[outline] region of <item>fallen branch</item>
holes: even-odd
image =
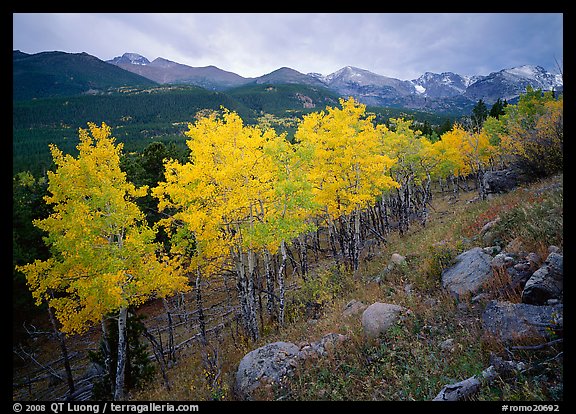
[[[482,384],[482,381],[490,382],[496,378],[497,374],[495,367],[491,365],[478,376],[473,376],[467,379],[454,384],[445,385],[437,396],[432,401],[457,401],[465,399],[478,392]]]
[[[521,362],[507,361],[503,361],[496,357],[494,362],[479,375],[474,376],[454,384],[445,385],[437,396],[432,401],[458,401],[466,399],[478,392],[483,384],[488,384],[500,375],[507,376],[511,373],[520,371],[525,368],[525,364]]]
[[[563,342],[563,338],[561,338],[549,342],[538,345],[528,346],[514,346],[510,348],[513,350],[539,350],[554,345],[558,343]]]

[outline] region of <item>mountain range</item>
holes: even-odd
[[[257,78],[245,78],[231,72],[224,71],[214,66],[202,67],[193,67],[158,58],[151,62],[141,55],[134,53],[126,53],[107,62],[160,83],[188,83],[215,90],[223,90],[253,82],[260,84],[296,83],[327,88],[342,96],[353,96],[363,103],[376,106],[398,106],[416,109],[433,109],[470,102],[475,103],[480,99],[489,104],[494,103],[498,98],[512,100],[525,91],[529,84],[535,89],[562,91],[563,87],[562,76],[550,73],[540,66],[528,65],[504,69],[486,75],[464,76],[451,72],[437,73],[427,72],[414,80],[402,80],[377,74],[364,69],[348,66],[326,76],[316,73],[303,74],[293,69],[284,67]]]
[[[66,85],[66,90],[81,93],[97,93],[98,88],[115,87],[121,84],[142,86],[176,84],[193,85],[213,91],[224,91],[250,84],[262,85],[294,84],[323,89],[343,97],[352,96],[362,103],[374,106],[406,108],[435,112],[467,112],[480,99],[490,105],[499,98],[513,101],[530,85],[535,89],[563,91],[562,76],[548,72],[540,66],[528,65],[504,69],[485,75],[465,76],[451,72],[437,73],[427,72],[413,80],[402,80],[374,73],[357,67],[347,66],[327,75],[315,73],[304,74],[285,66],[260,77],[248,78],[213,66],[193,67],[159,57],[151,61],[136,53],[126,53],[106,62],[85,53],[75,54],[60,52],[44,52],[36,54],[28,54],[13,50],[14,99],[25,99],[56,91]],[[38,84],[39,79],[42,86],[31,92],[26,84]]]

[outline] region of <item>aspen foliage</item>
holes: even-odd
[[[215,112],[189,125],[187,145],[190,149],[190,161],[183,164],[173,160],[165,161],[165,180],[152,190],[153,195],[159,199],[159,210],[173,209],[174,213],[160,222],[169,229],[176,224],[176,232],[188,232],[193,238],[195,245],[191,264],[195,267],[202,267],[209,273],[220,266],[230,252],[230,248],[255,246],[260,243],[250,236],[256,221],[261,222],[267,213],[267,208],[274,197],[274,171],[267,159],[264,149],[267,141],[276,137],[274,130],[269,130],[264,133],[257,127],[244,126],[240,116],[225,109],[220,117]],[[183,246],[176,243],[172,246],[176,251]]]
[[[147,187],[137,188],[128,181],[118,165],[123,144],[116,144],[109,127],[104,123],[100,126],[88,122],[88,129],[79,129],[78,158],[64,154],[54,145],[49,146],[57,169],[53,172],[48,172],[48,194],[45,198],[46,203],[53,205],[53,213],[47,218],[34,221],[34,225],[46,232],[45,242],[51,249],[52,257],[44,261],[38,260],[18,268],[26,275],[28,284],[38,305],[46,301],[55,311],[55,315],[62,325],[62,331],[66,333],[82,333],[91,325],[100,321],[104,316],[132,305],[138,305],[153,297],[163,297],[175,292],[187,290],[187,281],[167,257],[159,253],[159,246],[153,242],[155,234],[146,224],[144,216],[133,200],[146,194]]]
[[[499,118],[503,126],[500,133],[502,149],[524,168],[528,172],[535,175],[547,175],[561,170],[563,166],[563,95],[556,98],[552,92],[544,92],[528,87],[526,93],[521,95],[516,105],[508,105],[505,109],[505,114]]]
[[[186,232],[194,241],[195,247],[193,251],[183,252],[181,243],[173,243],[173,252],[182,253],[181,257],[189,262],[190,269],[208,275],[216,271],[230,258],[235,267],[238,280],[237,284],[245,326],[253,340],[259,336],[256,318],[256,305],[254,301],[254,281],[256,274],[256,254],[276,252],[283,242],[290,240],[310,227],[306,222],[306,210],[310,204],[306,184],[301,179],[302,175],[299,169],[303,153],[294,151],[283,135],[278,136],[273,129],[263,131],[257,126],[245,126],[237,114],[224,109],[220,115],[213,113],[189,125],[187,145],[190,149],[190,161],[183,164],[176,161],[166,161],[165,166],[165,180],[153,189],[153,195],[159,199],[159,209],[172,211],[169,217],[160,222],[176,235]],[[189,238],[173,238],[188,242]]]
[[[327,107],[327,112],[322,111],[310,114],[304,117],[295,134],[295,139],[313,154],[313,162],[309,165],[308,176],[316,202],[320,205],[327,216],[334,219],[366,207],[387,189],[398,187],[398,183],[389,175],[389,171],[396,161],[387,154],[382,146],[380,130],[373,125],[373,117],[365,114],[366,106],[351,98],[347,100],[340,99],[341,108]]]

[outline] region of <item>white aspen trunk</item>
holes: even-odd
[[[360,208],[356,208],[355,212],[354,225],[354,235],[353,258],[353,271],[357,271],[359,267],[359,257],[361,242],[360,224],[361,212]]]
[[[259,337],[259,332],[257,319],[256,302],[255,291],[254,287],[255,269],[255,252],[251,249],[249,249],[248,254],[248,263],[247,286],[247,299],[248,305],[249,315],[250,335],[255,342]]]
[[[281,252],[282,258],[280,267],[278,272],[279,294],[279,316],[278,318],[280,326],[284,325],[285,296],[284,275],[286,266],[287,256],[286,245],[284,239],[281,243]]]
[[[274,280],[272,270],[272,265],[269,251],[265,248],[264,255],[264,264],[266,279],[267,301],[266,305],[268,314],[271,319],[274,315],[275,302],[274,291]]]
[[[118,353],[115,385],[114,396],[114,400],[117,401],[124,399],[124,388],[125,372],[127,352],[127,339],[126,335],[127,315],[127,308],[124,307],[120,309],[118,317]]]
[[[172,314],[170,310],[169,305],[166,299],[162,297],[162,302],[167,315],[168,325],[168,358],[173,364],[176,360],[174,345],[174,332],[173,325]]]
[[[242,320],[245,330],[249,332],[249,314],[247,293],[247,289],[245,269],[242,250],[240,246],[236,247],[230,247],[232,258],[233,256],[236,267],[237,277],[237,286],[238,294],[240,302],[242,314]]]

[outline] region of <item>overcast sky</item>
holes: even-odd
[[[563,13],[423,13],[275,13],[192,13],[152,14],[136,13],[14,13],[13,18],[13,49],[29,53],[55,50],[74,53],[86,52],[106,61],[129,51],[143,55],[151,61],[158,57],[197,67],[212,65],[245,77],[258,77],[285,66],[303,73],[316,72],[327,75],[345,66],[355,66],[379,74],[405,80],[413,79],[428,71],[438,73],[449,71],[465,75],[485,75],[495,71],[525,64],[539,65],[554,73],[558,73],[556,61],[563,66]]]

